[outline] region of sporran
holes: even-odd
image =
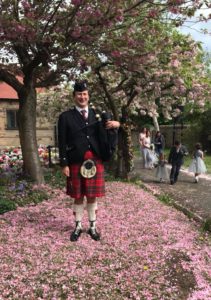
[[[82,177],[87,178],[91,178],[95,176],[97,171],[97,169],[94,161],[90,159],[86,159],[88,160],[85,160],[81,166],[80,171],[80,175],[81,173]]]

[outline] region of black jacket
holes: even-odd
[[[62,167],[67,166],[70,164],[83,162],[84,155],[87,150],[92,150],[97,157],[103,160],[106,160],[106,155],[105,151],[107,143],[107,133],[108,131],[104,129],[103,124],[96,117],[95,113],[93,109],[89,109],[88,120],[86,121],[84,120],[82,115],[78,112],[76,108],[74,108],[62,113],[59,117],[58,126],[58,138],[59,146],[60,164]],[[109,132],[113,132],[110,129]]]
[[[177,148],[174,146],[171,148],[169,156],[168,161],[170,164],[175,165],[173,164],[182,165],[184,162],[184,156],[188,155],[188,152],[186,147],[182,145],[177,153]]]
[[[155,137],[154,142],[155,148],[158,149],[164,149],[165,147],[165,139],[163,135],[158,136],[160,137]]]

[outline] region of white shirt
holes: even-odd
[[[149,148],[150,148],[151,142],[151,140],[149,136],[147,138],[146,136],[143,140],[143,146]]]
[[[80,114],[82,110],[85,110],[86,112],[86,118],[88,118],[88,106],[84,108],[83,108],[76,106],[75,107],[77,111],[79,111]]]
[[[140,133],[139,136],[139,143],[142,148],[143,146],[143,141],[146,136],[146,134],[144,133]]]

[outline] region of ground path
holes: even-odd
[[[70,243],[69,237],[73,222],[71,203],[61,191],[56,191],[49,200],[34,206],[28,206],[0,216],[0,299],[23,300],[35,300],[39,299],[50,300],[132,300],[211,300],[211,256],[210,237],[208,233],[201,232],[197,222],[191,221],[181,212],[160,202],[150,193],[131,183],[109,182],[107,186],[107,195],[99,202],[98,227],[102,235],[101,241],[95,242],[84,232],[77,243]],[[88,225],[85,217],[84,230]]]
[[[211,220],[211,176],[207,175],[201,175],[200,179],[198,184],[194,183],[194,179],[193,174],[189,174],[187,170],[181,169],[178,181],[175,185],[170,185],[169,182],[161,183],[156,179],[155,174],[156,170],[147,170],[142,168],[142,163],[140,158],[136,158],[134,165],[135,167],[133,171],[130,176],[134,178],[141,179],[145,183],[152,187],[155,187],[163,192],[168,194],[174,199],[176,204],[184,211],[189,212],[194,215],[196,219],[207,220]],[[169,170],[170,172],[170,165]]]

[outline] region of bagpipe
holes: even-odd
[[[112,114],[108,112],[103,111],[101,114],[95,112],[95,108],[91,107],[95,114],[96,121],[89,124],[82,128],[86,128],[95,124],[97,124],[98,128],[98,138],[102,160],[105,161],[109,161],[113,155],[115,151],[117,145],[118,139],[118,129],[106,129],[106,122],[112,120]],[[97,171],[96,165],[94,160],[90,159],[86,159],[81,166],[80,170],[80,174],[85,178],[90,178],[94,177]]]
[[[118,129],[106,129],[106,122],[112,120],[113,120],[112,115],[110,112],[103,111],[101,114],[101,123],[100,121],[98,125],[99,135],[100,135],[99,140],[101,151],[101,155],[103,160],[105,161],[109,161],[112,157],[116,149],[118,141]]]

